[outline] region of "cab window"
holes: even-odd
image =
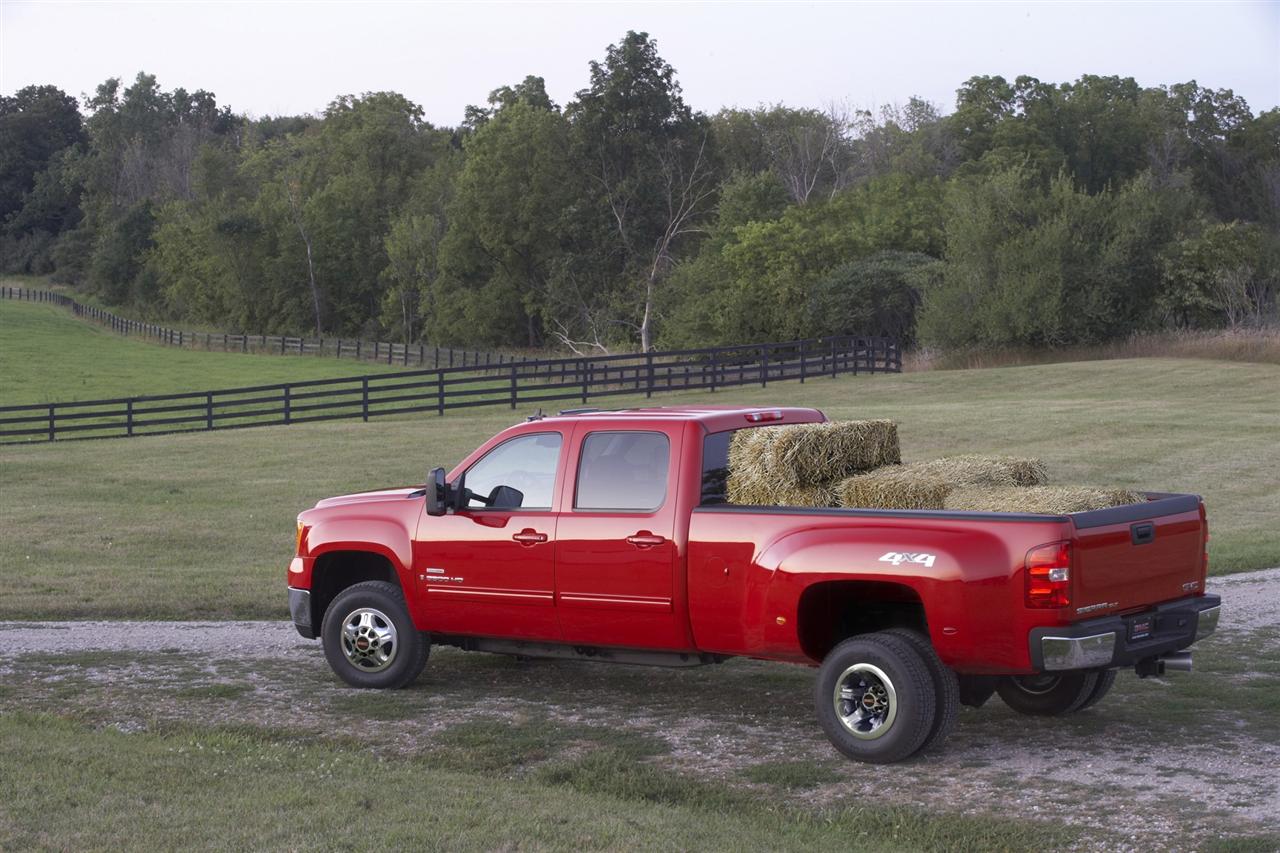
[[[670,454],[670,441],[664,433],[652,432],[593,432],[584,439],[580,455],[574,507],[580,510],[609,510],[651,512],[660,508],[665,502]]]
[[[489,451],[464,473],[463,484],[468,491],[466,507],[478,509],[526,509],[549,510],[552,504],[556,473],[563,437],[557,432],[522,435],[504,442]]]
[[[728,431],[708,434],[704,439],[702,467],[701,505],[714,505],[728,503],[729,448],[734,432]]]

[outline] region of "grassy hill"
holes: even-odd
[[[0,405],[9,405],[101,399],[368,374],[397,368],[349,359],[212,352],[182,349],[118,335],[103,327],[78,319],[61,307],[0,299]]]
[[[498,408],[367,423],[345,422],[131,439],[0,447],[0,619],[64,616],[283,617],[285,566],[291,554],[295,513],[328,495],[391,485],[421,483],[430,466],[452,464],[486,437],[527,414]],[[726,392],[659,395],[653,404],[704,402],[819,406],[834,418],[887,417],[899,422],[905,459],[964,452],[1003,452],[1043,457],[1055,481],[1201,493],[1206,497],[1212,526],[1211,561],[1215,573],[1280,565],[1280,441],[1280,366],[1182,359],[1137,359],[1007,368],[822,379]],[[619,398],[616,405],[644,404],[643,399]]]

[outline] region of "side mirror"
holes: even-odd
[[[522,506],[524,494],[519,490],[507,485],[499,485],[492,490],[486,502],[486,506],[491,509],[516,509]]]
[[[446,514],[448,507],[448,490],[445,478],[445,470],[438,466],[429,473],[425,489],[426,513],[432,516],[442,516]]]

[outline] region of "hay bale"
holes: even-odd
[[[951,510],[1057,514],[1082,512],[1129,504],[1146,502],[1145,496],[1129,490],[1062,486],[1017,486],[995,487],[971,486],[954,489],[944,500],[944,508]]]
[[[957,486],[1042,486],[1048,484],[1047,469],[1040,459],[1002,456],[960,455],[909,463],[901,465],[902,472],[940,479]]]
[[[767,440],[767,449],[761,457],[767,475],[783,488],[818,483],[831,483],[856,474],[886,465],[899,463],[901,458],[896,423],[886,420],[865,420],[792,425],[776,428],[777,435]]]
[[[842,480],[836,485],[835,490],[841,507],[871,509],[942,509],[947,495],[955,488],[954,484],[943,478],[908,470],[910,466],[900,465],[883,467],[867,473]]]

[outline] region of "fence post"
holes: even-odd
[[[213,430],[214,426],[213,419],[213,393],[209,391],[206,395],[206,430]]]
[[[286,425],[291,424],[291,387],[287,383],[284,387],[284,421]]]
[[[762,388],[767,386],[769,359],[770,346],[766,344],[762,347],[761,358],[761,384]]]
[[[654,388],[654,369],[652,352],[646,352],[647,377],[646,388],[646,397],[651,399]]]
[[[55,405],[50,404],[48,408],[48,440],[52,442],[55,440]]]
[[[806,355],[807,341],[802,340],[799,345],[800,377],[799,377],[801,384],[804,384],[806,377]]]
[[[579,368],[582,387],[582,402],[585,406],[587,402],[589,389],[588,387],[589,381],[587,371],[587,364],[585,360],[579,360]]]
[[[711,372],[711,380],[710,389],[713,394],[716,390],[718,377],[717,360],[715,352],[713,352],[711,356],[710,366]]]
[[[514,410],[517,408],[517,369],[514,361],[510,367],[510,401],[511,409]]]
[[[444,415],[445,407],[444,374],[442,370],[437,369],[437,379],[438,415],[442,417]],[[437,349],[437,365],[438,363],[438,347]]]
[[[369,416],[369,394],[368,377],[362,377],[362,420],[367,423]]]
[[[835,338],[833,337],[830,343],[831,367],[831,375],[834,379],[837,375],[837,364],[836,355],[837,351]]]

